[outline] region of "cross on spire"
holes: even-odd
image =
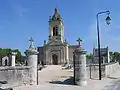
[[[82,41],[79,37],[77,41],[79,46],[81,46],[81,41]]]

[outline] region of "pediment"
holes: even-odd
[[[52,46],[55,45],[62,45],[64,44],[60,41],[55,40],[54,41],[50,41],[49,40],[48,45]]]

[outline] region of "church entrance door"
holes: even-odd
[[[53,65],[58,65],[58,57],[55,53],[52,57],[53,63]]]

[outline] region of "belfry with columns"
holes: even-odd
[[[62,18],[59,13],[57,8],[55,8],[54,13],[53,15],[49,17],[49,33],[48,40],[44,40],[44,44],[43,46],[39,46],[38,49],[39,54],[38,57],[38,62],[45,65],[56,65],[69,64],[73,63],[73,53],[75,49],[76,49],[78,45],[70,45],[67,41],[66,39],[65,41],[64,32],[64,23]]]

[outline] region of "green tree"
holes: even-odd
[[[87,54],[86,56],[87,60],[93,60],[93,54]]]
[[[120,62],[120,53],[118,52],[114,52],[113,55],[113,59],[119,62]]]
[[[113,62],[115,61],[114,58],[114,52],[109,52],[110,58],[112,63]]]
[[[118,52],[109,52],[111,60],[111,62],[115,62],[116,61],[120,63],[120,53]]]

